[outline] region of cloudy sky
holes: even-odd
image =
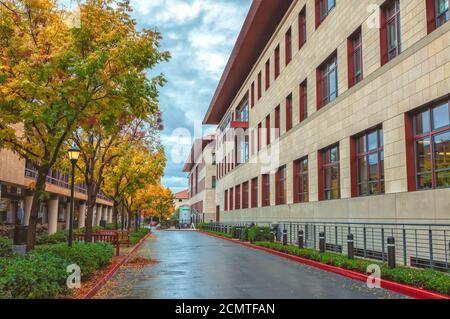
[[[154,28],[161,32],[164,38],[162,42],[162,49],[170,51],[172,55],[171,61],[160,66],[149,73],[163,72],[169,81],[161,91],[160,102],[165,124],[165,129],[162,133],[162,138],[168,158],[168,163],[163,183],[175,192],[188,187],[186,176],[182,171],[183,163],[190,149],[191,140],[187,138],[180,138],[188,133],[194,138],[194,125],[202,121],[213,95],[219,80],[251,4],[251,0],[131,0],[139,27]],[[204,127],[206,133],[214,128]],[[196,135],[202,134],[196,130]]]

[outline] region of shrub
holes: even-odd
[[[244,242],[248,241],[248,231],[249,231],[247,227],[242,227],[241,230],[240,236],[240,240]]]
[[[12,255],[13,253],[13,242],[9,239],[5,237],[0,237],[0,257],[8,257]]]
[[[130,244],[134,245],[136,244],[144,237],[150,232],[150,230],[146,228],[142,228],[135,232],[131,232],[130,235]]]
[[[65,243],[53,245],[36,247],[38,248],[30,254],[33,255],[52,255],[60,258],[66,261],[70,264],[77,264],[81,269],[82,278],[86,278],[93,274],[95,271],[108,264],[114,254],[114,250],[113,246],[107,243],[93,243],[89,244],[74,242],[72,248],[68,247]]]
[[[430,269],[422,269],[403,267],[399,266],[393,269],[388,268],[387,264],[363,259],[348,259],[346,256],[328,252],[322,253],[316,250],[308,249],[299,249],[298,247],[290,245],[284,246],[280,243],[260,242],[255,242],[256,245],[287,253],[293,255],[317,261],[323,263],[362,273],[366,273],[368,266],[375,264],[380,266],[382,279],[390,280],[428,290],[435,291],[439,293],[450,295],[450,277],[448,273],[440,272]]]
[[[201,230],[205,229],[206,225],[205,223],[201,223],[197,224],[197,229],[200,230]]]
[[[56,244],[60,243],[67,242],[68,238],[68,230],[62,230],[50,235],[48,233],[44,233],[40,235],[37,239],[36,244],[39,245],[43,245]]]
[[[68,263],[67,261],[52,255],[46,254],[30,254],[26,256],[20,256],[0,261],[0,299],[34,299],[55,298],[66,290],[65,283],[67,275],[66,270]]]
[[[116,225],[114,223],[110,223],[106,225],[105,229],[108,230],[116,230]]]
[[[248,238],[250,242],[270,241],[271,238],[270,229],[269,227],[261,227],[255,226],[251,228],[250,228],[248,232]]]

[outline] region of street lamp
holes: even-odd
[[[73,226],[74,204],[74,184],[75,166],[79,157],[81,151],[75,148],[71,148],[68,152],[68,155],[72,165],[71,180],[71,192],[69,220],[69,227],[68,246],[70,247],[72,246],[73,232]]]

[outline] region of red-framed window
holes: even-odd
[[[383,65],[390,61],[396,57],[401,53],[401,42],[400,19],[400,7],[399,0],[388,0],[381,8],[381,20],[380,37],[381,45],[380,43],[381,57],[381,65]]]
[[[265,122],[266,126],[266,145],[270,145],[271,141],[271,134],[270,119],[270,115],[271,114],[267,115]]]
[[[258,206],[258,177],[256,177],[251,180],[251,208],[257,208]]]
[[[318,27],[335,7],[335,0],[315,0],[315,7],[316,15],[315,13],[316,19],[316,30]]]
[[[427,22],[427,27],[428,33],[430,33],[445,23],[450,20],[450,10],[449,8],[450,0],[426,0]]]
[[[305,5],[301,11],[300,11],[298,19],[299,40],[299,49],[301,49],[306,42],[307,40],[306,18],[306,7]]]
[[[261,150],[262,146],[262,125],[261,121],[258,125],[257,138],[257,148],[258,152]]]
[[[225,190],[224,193],[224,207],[225,211],[228,211],[228,201],[229,203],[228,196],[228,190]]]
[[[285,64],[286,66],[291,62],[292,58],[292,30],[293,29],[289,28],[285,35]]]
[[[275,175],[275,189],[276,201],[276,205],[285,205],[286,203],[286,166],[284,165],[278,169]]]
[[[277,79],[280,74],[280,46],[278,45],[275,50],[274,55],[274,78]]]
[[[277,106],[275,109],[275,139],[279,138],[280,134],[280,106]]]
[[[262,95],[262,75],[260,71],[257,78],[257,90],[258,88],[257,96],[258,100],[261,99]]]
[[[338,74],[337,55],[335,51],[317,70],[317,105],[319,109],[336,99],[338,95]]]
[[[242,209],[246,209],[249,208],[249,182],[244,182],[242,185]]]
[[[294,203],[303,203],[309,201],[309,188],[308,169],[309,167],[308,158],[307,156],[294,162],[293,172],[294,179],[293,177],[294,193]]]
[[[352,196],[367,196],[380,194],[384,194],[385,190],[384,167],[384,148],[383,131],[381,127],[377,127],[351,138],[351,167],[352,189]]]
[[[230,211],[234,210],[233,192],[233,188],[230,188],[229,191],[229,209]]]
[[[362,43],[362,39],[361,26],[347,39],[348,51],[348,84],[349,88],[350,88],[359,82],[363,79],[363,66]]]
[[[291,129],[292,129],[293,124],[292,107],[292,94],[291,94],[287,97],[286,98],[286,132],[287,132]]]
[[[407,163],[408,167],[408,182],[409,190],[417,190],[446,188],[450,187],[450,98],[446,98],[445,100],[427,107],[417,112],[413,113],[409,116],[412,122],[409,126],[407,122],[407,149],[408,159]],[[411,186],[411,179],[414,184]]]
[[[270,175],[268,174],[263,174],[262,177],[261,182],[262,180],[262,207],[265,207],[270,206]]]
[[[307,80],[305,80],[300,84],[299,95],[299,121],[300,123],[307,119],[308,115],[308,104],[307,85]]]
[[[265,68],[265,90],[267,91],[270,87],[270,59],[266,61]]]
[[[235,210],[237,210],[241,209],[241,187],[242,186],[238,185],[236,186],[235,187]]]
[[[255,104],[255,91],[254,93],[255,87],[254,83],[253,81],[251,85],[250,96],[251,104],[251,108],[253,108]]]
[[[340,198],[340,177],[339,146],[335,145],[325,149],[321,151],[318,157],[319,177],[319,200],[331,200]]]

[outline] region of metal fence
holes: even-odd
[[[385,223],[356,223],[334,222],[307,222],[283,221],[275,224],[271,222],[245,222],[212,224],[220,228],[226,226],[228,231],[233,226],[246,226],[252,223],[259,226],[269,226],[274,228],[275,240],[282,241],[283,230],[286,230],[289,244],[298,244],[298,237],[299,231],[303,231],[304,244],[305,248],[319,249],[319,236],[321,232],[325,235],[325,249],[337,253],[348,254],[348,235],[352,233],[354,240],[354,256],[381,261],[387,261],[387,239],[392,236],[395,240],[396,256],[396,264],[421,268],[430,268],[441,271],[450,271],[450,224],[407,224]]]

